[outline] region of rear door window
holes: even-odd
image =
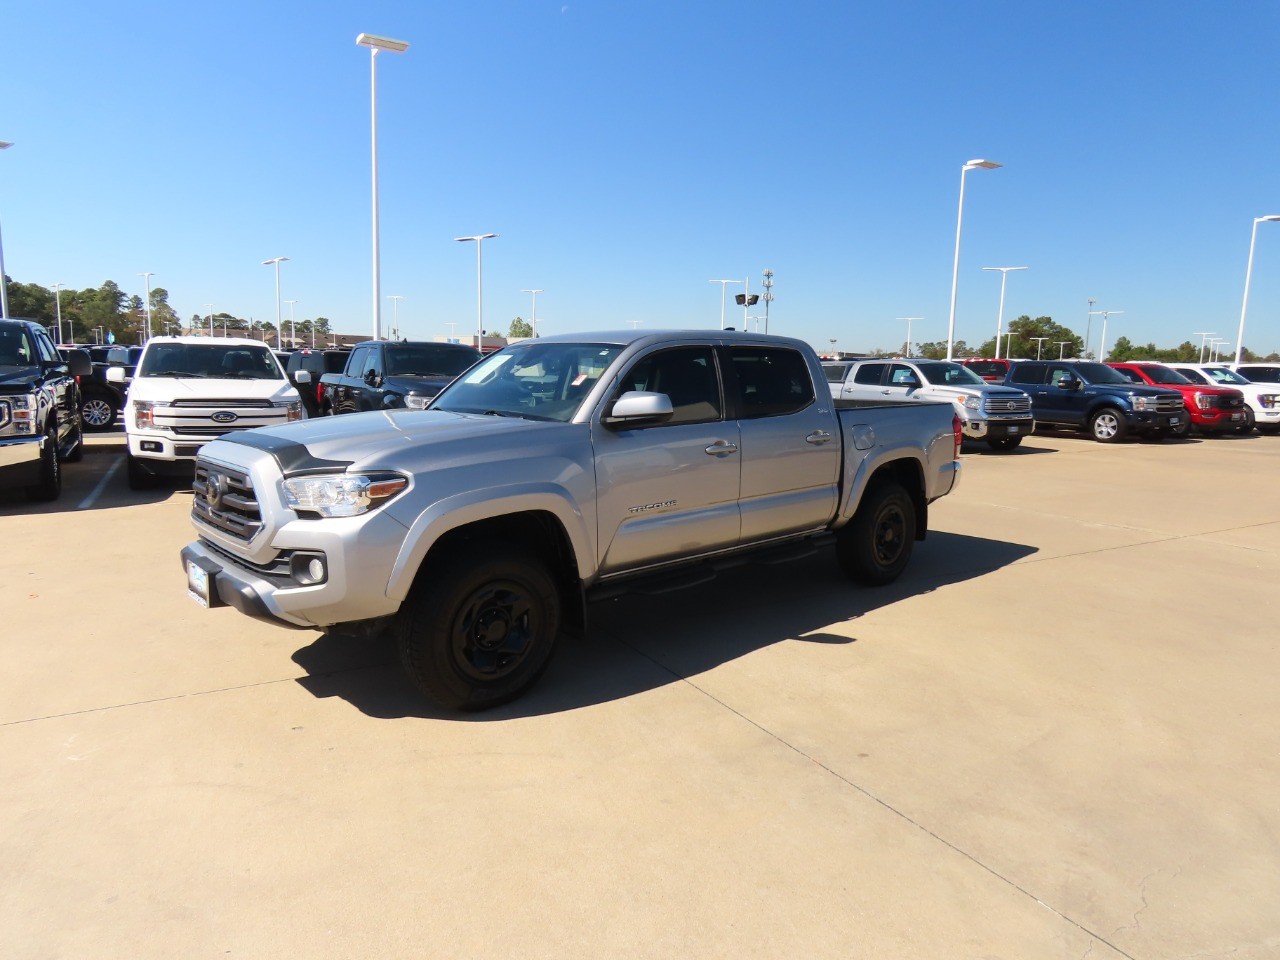
[[[868,385],[880,385],[884,370],[887,365],[882,363],[862,364],[855,373],[854,382],[859,384]]]
[[[815,399],[812,380],[806,358],[797,351],[787,348],[734,347],[729,351],[736,383],[738,415],[743,420],[785,415],[796,412],[810,405]]]

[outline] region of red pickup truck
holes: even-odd
[[[1158,362],[1116,362],[1108,364],[1133,383],[1165,387],[1182,393],[1184,405],[1189,415],[1179,436],[1186,436],[1193,426],[1204,434],[1218,434],[1233,430],[1253,429],[1249,423],[1243,393],[1235,389],[1195,384],[1176,371]]]

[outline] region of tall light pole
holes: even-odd
[[[406,298],[401,295],[390,295],[386,298],[393,300],[393,332],[392,339],[399,339],[398,314],[398,302]]]
[[[912,355],[912,350],[911,325],[913,321],[923,320],[925,318],[919,317],[901,317],[895,319],[907,322],[906,351],[906,357],[910,358]]]
[[[953,350],[956,301],[962,220],[964,201],[965,177],[968,171],[974,169],[993,169],[1001,167],[999,163],[981,159],[975,159],[968,162],[962,166],[957,223],[954,264],[950,303],[946,360],[953,360]]]
[[[276,316],[277,344],[279,341],[280,333],[282,324],[281,311],[280,280],[280,262],[287,261],[291,258],[282,256],[262,261],[262,265],[274,265],[275,271],[276,299]]]
[[[59,343],[67,343],[71,341],[63,338],[62,320],[60,310],[60,289],[65,284],[59,283],[50,284],[55,292],[55,299],[56,313]]]
[[[733,279],[712,279],[707,282],[721,283],[722,287],[722,302],[720,322],[720,329],[724,330],[725,324],[725,318],[726,296],[725,292],[729,283],[736,283],[745,281]]]
[[[296,344],[295,315],[294,311],[297,299],[284,301],[290,305],[290,334],[291,348]]]
[[[144,303],[146,319],[146,339],[148,340],[152,337],[151,330],[151,319],[152,315],[151,311],[150,294],[150,279],[154,274],[150,272],[136,274],[139,276],[145,277],[147,294],[146,299]]]
[[[1101,362],[1105,361],[1106,357],[1105,349],[1106,345],[1106,328],[1109,315],[1119,315],[1124,313],[1124,311],[1108,310],[1099,311],[1103,317],[1102,326],[1102,333],[1098,355],[1098,360]]]
[[[767,321],[767,317],[756,315],[745,318],[748,322],[748,331],[750,328],[750,321],[756,321],[756,333],[760,332],[760,325],[761,321]]]
[[[643,324],[643,320],[628,320],[627,323],[631,324],[633,330],[637,329],[639,325]]]
[[[769,316],[770,304],[774,298],[772,292],[774,271],[766,268],[763,272],[763,282],[764,292],[761,298],[765,304],[765,314],[764,319],[765,323],[764,332],[767,336],[769,328]]]
[[[1037,360],[1041,359],[1042,344],[1052,338],[1047,337],[1033,337],[1027,338],[1037,342]]]
[[[483,235],[466,236],[453,238],[459,242],[476,242],[477,255],[477,349],[483,351],[482,289],[482,248],[484,240],[499,237],[497,233],[488,233]]]
[[[209,335],[211,338],[215,335],[213,315],[213,304],[211,303],[204,304],[208,310],[209,330]]]
[[[1088,354],[1091,332],[1091,328],[1092,316],[1098,313],[1092,309],[1096,302],[1096,298],[1087,298],[1088,310],[1087,314],[1086,333],[1083,342],[1083,354],[1086,359]]]
[[[1059,360],[1065,359],[1064,355],[1065,353],[1065,346],[1071,344],[1073,341],[1059,341],[1055,342],[1060,348],[1060,353]]]
[[[999,349],[1003,326],[1003,312],[1005,300],[1005,291],[1008,272],[1026,270],[1030,268],[1025,266],[1017,266],[1015,267],[982,267],[983,271],[998,271],[1002,273],[1001,290],[998,313],[997,332],[995,340],[996,351],[995,359],[999,359]]]
[[[1195,332],[1193,335],[1201,336],[1202,340],[1200,349],[1198,355],[1198,362],[1204,363],[1204,351],[1207,338],[1216,336],[1216,332]]]
[[[1236,344],[1235,363],[1241,363],[1244,340],[1244,332],[1251,276],[1258,224],[1262,222],[1269,222],[1280,221],[1280,215],[1268,215],[1261,217],[1254,218],[1251,239],[1239,330]]]
[[[532,306],[531,325],[534,337],[538,337],[537,330],[536,299],[538,293],[545,292],[543,289],[524,289],[520,291],[532,294]]]
[[[1217,363],[1220,358],[1222,349],[1229,346],[1231,342],[1223,340],[1212,340],[1213,345],[1212,358],[1211,362]]]
[[[449,338],[448,339],[450,343],[457,342],[456,331],[457,322],[446,322],[446,326],[450,328]]]
[[[7,291],[7,283],[4,268],[2,235],[0,235],[0,319],[9,319],[9,311]],[[0,141],[0,150],[4,150],[13,146],[13,142]]]
[[[377,55],[382,51],[400,54],[408,49],[409,43],[365,33],[360,33],[356,39],[356,43],[371,49],[371,157],[372,179],[372,252],[373,274],[373,339],[378,340],[382,339],[381,333],[379,221],[377,109]]]

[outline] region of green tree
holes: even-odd
[[[181,327],[180,319],[168,302],[168,291],[162,287],[156,287],[150,291],[150,304],[153,329],[166,331]]]
[[[512,320],[508,331],[507,338],[511,339],[528,338],[533,336],[534,332],[530,323],[517,316]]]
[[[1083,340],[1070,329],[1055,322],[1051,317],[1043,316],[1033,319],[1025,314],[1009,323],[1006,342],[1001,344],[1000,356],[1012,358],[1035,358],[1038,352],[1041,357],[1056,357],[1060,355],[1069,358],[1082,356],[1084,348]],[[976,355],[990,357],[995,355],[995,337],[980,344]],[[1038,347],[1036,338],[1045,338]]]

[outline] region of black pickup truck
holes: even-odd
[[[422,409],[451,381],[481,358],[480,351],[467,345],[432,342],[385,341],[365,341],[354,346],[343,373],[325,374],[320,377],[321,388],[320,413],[337,414],[397,408]]]
[[[64,360],[41,324],[25,320],[0,320],[0,488],[25,487],[27,497],[36,500],[54,500],[60,495],[62,484],[61,463],[79,461],[83,455],[83,436],[79,417],[80,397],[77,379],[90,376],[90,360],[84,351],[72,348]]]

